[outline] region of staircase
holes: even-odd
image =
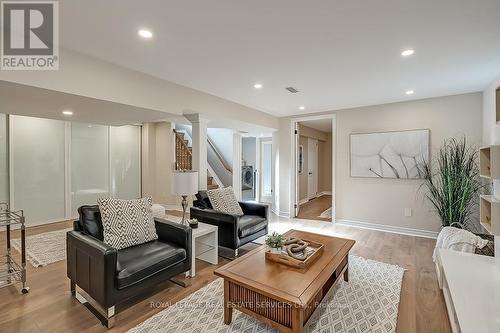
[[[175,166],[176,170],[192,170],[192,147],[189,146],[189,141],[184,138],[184,133],[174,130],[175,138],[175,153],[176,151]],[[220,187],[214,181],[213,176],[207,176],[207,189],[211,190]]]

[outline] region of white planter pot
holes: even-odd
[[[282,253],[281,252],[281,248],[270,248],[271,252],[271,253],[276,254]]]

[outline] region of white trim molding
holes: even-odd
[[[279,211],[274,208],[272,208],[271,211],[276,215],[280,217],[286,218],[290,218],[290,212],[280,211]]]
[[[303,200],[302,198],[299,202],[299,206],[300,206],[310,201],[308,200],[310,199],[305,198]]]
[[[438,235],[438,232],[431,231],[425,230],[402,227],[385,225],[373,223],[364,222],[342,219],[337,219],[335,224],[340,225],[353,227],[372,230],[380,231],[412,236],[436,239]]]

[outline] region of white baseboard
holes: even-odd
[[[305,199],[301,199],[299,202],[299,206],[304,204],[308,202],[310,200],[306,198]]]
[[[335,223],[339,225],[342,225],[359,228],[381,231],[406,235],[421,237],[427,238],[436,239],[438,235],[438,232],[409,228],[403,227],[384,225],[372,223],[356,221],[349,220],[343,219],[337,219]]]
[[[281,211],[277,210],[273,208],[271,211],[276,215],[280,217],[286,218],[290,218],[290,214],[289,212]]]
[[[323,192],[319,192],[317,195],[317,197],[319,197],[325,195],[332,195],[332,192],[330,191],[321,191]]]

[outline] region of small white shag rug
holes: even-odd
[[[26,237],[26,256],[28,261],[35,267],[42,267],[52,263],[66,259],[66,233],[73,229],[69,228],[55,231],[47,232],[29,236]],[[12,245],[17,251],[21,252],[21,239],[12,239]]]
[[[398,266],[383,263],[354,256],[349,257],[349,271],[350,279],[348,283],[342,280],[330,290],[320,306],[307,323],[304,332],[349,332],[371,332],[382,333],[395,332],[396,327],[402,280],[404,269]],[[228,326],[223,323],[223,280],[220,278],[195,292],[183,300],[165,309],[127,332],[130,333],[158,333],[162,332],[173,333],[193,332],[204,333],[248,333],[273,333],[277,331],[271,327],[234,309],[232,323]]]
[[[319,217],[322,218],[332,218],[332,207],[328,208],[327,210],[323,211]]]

